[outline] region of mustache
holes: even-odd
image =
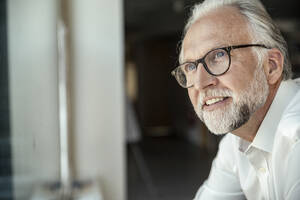
[[[204,104],[204,100],[205,98],[216,97],[231,97],[233,96],[233,92],[231,90],[227,89],[219,89],[215,88],[217,89],[208,89],[203,92],[200,92],[199,94],[198,101],[200,106],[202,106]]]

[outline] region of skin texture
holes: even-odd
[[[236,8],[230,7],[223,7],[223,8],[212,11],[199,19],[191,26],[187,32],[183,41],[183,62],[196,60],[204,55],[210,50],[214,48],[233,45],[245,44],[249,44],[253,43],[247,23],[246,19],[242,16]],[[188,93],[191,101],[195,109],[200,109],[198,105],[199,94],[206,90],[215,88],[220,89],[228,89],[235,93],[241,93],[253,79],[254,72],[258,64],[256,54],[249,48],[231,50],[232,63],[228,72],[221,76],[212,76],[205,71],[200,63],[197,71],[197,77],[193,87],[188,89]],[[274,48],[269,50],[263,61],[263,66],[269,88],[269,94],[264,105],[252,114],[248,122],[237,129],[233,130],[232,133],[248,141],[252,142],[260,125],[262,122],[272,102],[282,79],[283,59],[281,52]]]

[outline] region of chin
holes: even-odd
[[[233,129],[229,126],[216,126],[218,127],[214,126],[211,126],[211,124],[206,123],[206,125],[209,131],[214,134],[217,135],[224,135],[228,133],[229,133],[234,130],[235,129]]]
[[[213,112],[204,112],[201,114],[199,113],[198,115],[201,120],[207,127],[209,131],[216,135],[223,135],[227,133],[231,132],[239,128],[248,122],[250,118],[251,114],[249,106],[245,104],[238,108],[237,110],[235,106],[231,106],[230,108],[225,111],[223,110],[219,110],[212,113]]]

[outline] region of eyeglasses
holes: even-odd
[[[246,44],[242,45],[230,46],[226,47],[218,48],[211,50],[207,53],[201,58],[193,62],[189,61],[185,62],[174,69],[171,73],[176,79],[181,87],[186,88],[193,87],[196,76],[196,74],[199,63],[201,63],[207,72],[211,75],[215,76],[219,76],[225,74],[229,69],[231,62],[231,56],[230,54],[231,50],[240,48],[255,47],[260,47],[270,49],[270,48],[262,44]]]

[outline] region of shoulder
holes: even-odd
[[[278,184],[284,183],[282,187],[284,189],[283,193],[285,197],[293,195],[295,188],[300,188],[300,172],[299,168],[300,162],[300,103],[300,90],[298,90],[287,106],[281,117],[274,142],[273,151],[274,166],[276,166],[278,174],[277,175],[279,181]]]
[[[298,85],[298,90],[297,90],[295,95],[294,96],[290,101],[282,115],[281,119],[278,126],[278,130],[281,134],[281,136],[296,140],[300,138],[300,79],[297,79],[293,81]]]
[[[285,137],[296,140],[296,139],[300,139],[300,91],[299,91],[292,100],[283,114],[278,127],[278,131],[280,132],[282,137]]]
[[[294,89],[295,94],[290,100],[283,113],[282,114],[281,119],[278,125],[274,142],[273,151],[275,156],[279,163],[284,163],[288,167],[291,162],[298,166],[300,163],[300,159],[298,159],[300,153],[300,85],[297,83],[299,87],[294,87],[298,89]]]

